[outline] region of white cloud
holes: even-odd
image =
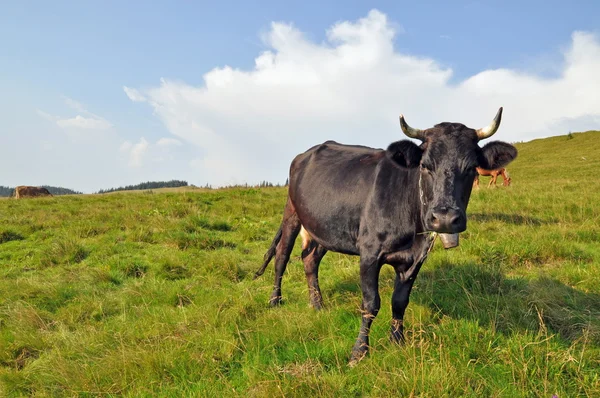
[[[41,110],[37,109],[36,112],[38,115],[47,120],[53,122],[57,121],[59,118]]]
[[[144,158],[149,146],[148,141],[142,136],[137,144],[130,145],[129,152],[129,166],[133,167],[138,168],[142,166],[144,162]],[[123,145],[120,147],[123,148]]]
[[[109,121],[101,117],[90,112],[79,102],[67,97],[62,97],[66,105],[75,110],[87,116],[77,115],[71,118],[62,118],[48,113],[41,110],[36,110],[39,116],[49,121],[54,122],[60,127],[64,129],[87,130],[106,130],[113,127]]]
[[[200,172],[200,178],[214,185],[226,184],[230,181],[257,182],[266,179],[283,182],[294,155],[317,143],[332,139],[342,142],[382,147],[402,137],[397,117],[402,112],[412,126],[426,128],[443,121],[461,122],[475,129],[488,124],[500,106],[504,107],[503,123],[495,138],[507,141],[521,141],[539,137],[566,133],[566,123],[590,129],[600,116],[600,44],[597,36],[584,32],[573,32],[570,48],[564,54],[563,68],[558,78],[546,78],[510,69],[485,70],[457,84],[449,83],[453,72],[431,58],[400,53],[394,49],[395,29],[384,14],[374,10],[361,20],[336,23],[327,32],[327,42],[314,43],[291,25],[274,22],[262,41],[271,49],[258,55],[253,70],[241,70],[227,66],[215,68],[204,75],[204,85],[199,87],[162,79],[159,86],[134,94],[124,90],[133,101],[143,97],[153,107],[156,114],[172,134],[195,145],[201,153],[191,164]]]
[[[141,137],[139,141],[134,144],[129,141],[123,141],[118,150],[128,156],[128,165],[133,168],[140,168],[146,164],[146,160],[149,159],[153,162],[158,163],[169,161],[174,159],[172,149],[183,146],[182,145],[181,141],[173,138],[164,137],[157,140],[155,144],[152,144],[143,137]]]
[[[133,145],[130,141],[124,141],[121,145],[119,149],[122,152],[129,152],[131,149]]]
[[[173,138],[168,138],[164,137],[166,138],[161,138],[157,141],[156,145],[160,147],[167,147],[180,146],[182,145],[181,141],[178,140]]]
[[[124,91],[131,101],[136,102],[142,102],[146,101],[146,97],[144,96],[136,89],[123,86]]]
[[[88,113],[88,112],[83,105],[79,102],[68,97],[64,96],[62,97],[64,101],[68,106],[77,111],[83,113]]]
[[[67,119],[60,119],[56,121],[57,125],[62,128],[86,129],[103,130],[111,128],[112,126],[109,122],[105,120],[92,117],[87,118],[80,115],[78,115],[73,118]]]

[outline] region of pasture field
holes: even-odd
[[[485,188],[489,178],[481,178],[481,188],[473,193],[469,209],[469,224],[458,248],[444,251],[438,241],[417,279],[405,319],[407,343],[399,347],[388,340],[394,270],[385,265],[380,276],[382,308],[371,330],[372,353],[352,369],[346,364],[360,324],[358,258],[328,252],[322,263],[320,281],[326,308],[318,313],[310,308],[298,243],[283,281],[284,305],[273,309],[267,305],[272,286],[273,264],[257,281],[252,279],[279,226],[287,188],[155,191],[0,201],[0,396],[165,396],[272,397],[276,396],[369,397],[407,396],[566,397],[600,395],[600,132],[588,132],[518,144],[519,156],[508,168],[514,183],[509,187]]]

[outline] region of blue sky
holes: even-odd
[[[272,115],[256,107],[270,102],[271,89],[254,90],[247,87],[257,58],[266,50],[276,55],[287,68],[312,69],[302,58],[313,59],[316,47],[328,49],[347,44],[358,58],[372,46],[383,45],[374,62],[360,70],[363,82],[407,56],[419,71],[434,64],[430,73],[416,79],[424,87],[391,83],[388,94],[385,80],[374,83],[380,91],[367,89],[346,92],[334,83],[318,97],[343,96],[345,106],[354,106],[349,95],[398,96],[397,105],[411,111],[411,99],[421,106],[412,111],[417,122],[434,123],[445,117],[461,116],[465,124],[479,123],[492,117],[500,104],[487,107],[484,114],[464,100],[468,111],[448,114],[448,100],[434,99],[431,109],[424,109],[436,95],[435,84],[443,92],[465,85],[484,91],[476,93],[498,99],[498,88],[492,82],[514,83],[514,91],[502,93],[504,102],[518,101],[520,85],[540,91],[559,85],[558,79],[571,69],[580,75],[560,89],[575,92],[583,80],[594,86],[599,80],[582,75],[596,62],[581,56],[567,54],[596,54],[600,3],[592,1],[431,1],[257,2],[143,2],[139,1],[65,2],[20,2],[0,4],[0,146],[5,154],[0,163],[0,185],[41,184],[59,185],[90,192],[103,188],[149,180],[183,178],[196,185],[256,182],[265,179],[284,181],[291,156],[318,142],[331,138],[382,147],[397,135],[397,116],[389,117],[391,123],[376,118],[388,118],[365,109],[363,130],[344,133],[344,123],[307,109],[307,118],[286,117],[288,108],[279,108],[272,124],[286,139],[280,139],[262,123]],[[567,111],[561,120],[529,126],[521,133],[500,135],[499,139],[514,140],[566,133],[564,129],[593,127],[599,114],[592,111]],[[248,75],[229,78],[204,93],[206,74],[225,65]],[[362,28],[374,31],[356,38],[355,33],[331,41],[326,32],[345,21],[358,32],[364,18],[373,20]],[[302,34],[302,41],[289,42],[294,34],[283,29],[284,43],[278,49],[272,22],[291,27]],[[207,101],[219,102],[221,98],[235,98],[236,105],[255,109],[243,115],[227,110],[227,100],[215,111]],[[303,108],[302,102],[294,102],[315,92],[289,90],[290,106]],[[392,54],[387,47],[387,33],[376,33],[381,21],[391,33]],[[124,91],[124,86],[136,91],[144,101],[133,101]],[[492,80],[482,71],[509,71]],[[332,81],[327,73],[319,75],[320,87]],[[24,147],[39,160],[23,161]],[[346,85],[354,85],[356,68],[351,71]],[[283,99],[275,103],[287,102],[286,91],[275,90]],[[278,87],[296,86],[284,78]],[[247,154],[256,145],[256,158]],[[421,91],[429,96],[415,101]],[[402,80],[391,72],[390,81]],[[459,98],[469,97],[461,90]],[[249,92],[252,98],[240,100]],[[293,141],[294,149],[284,145]]]

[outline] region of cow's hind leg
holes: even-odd
[[[275,256],[275,269],[274,288],[269,302],[271,306],[275,306],[281,303],[281,290],[282,278],[290,258],[291,253],[297,236],[300,231],[301,225],[293,205],[289,199],[288,200],[284,212],[283,222],[281,226],[281,238],[277,245]]]
[[[300,233],[303,239],[302,246],[302,255],[309,292],[309,299],[312,307],[318,310],[323,307],[323,300],[318,281],[318,273],[320,262],[327,251],[325,248],[313,240],[304,228],[302,228]]]

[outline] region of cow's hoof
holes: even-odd
[[[391,342],[399,345],[403,345],[405,342],[405,338],[403,333],[401,331],[400,333],[392,331],[390,335],[390,340]]]
[[[351,354],[351,357],[348,364],[349,367],[353,367],[357,365],[368,353],[369,349],[368,344],[366,344],[362,342],[357,342],[354,347]]]
[[[281,296],[277,296],[275,297],[271,297],[271,299],[269,301],[269,305],[272,307],[276,307],[281,305],[282,303],[282,298]]]
[[[317,301],[311,300],[311,307],[314,309],[318,311],[323,309],[323,302],[321,301]]]
[[[399,345],[404,343],[405,339],[403,331],[403,324],[401,320],[394,320],[396,319],[392,320],[392,321],[390,337],[390,341]]]
[[[359,352],[353,351],[350,359],[348,363],[349,368],[350,367],[355,367],[360,361],[364,359],[367,354],[368,351]]]

